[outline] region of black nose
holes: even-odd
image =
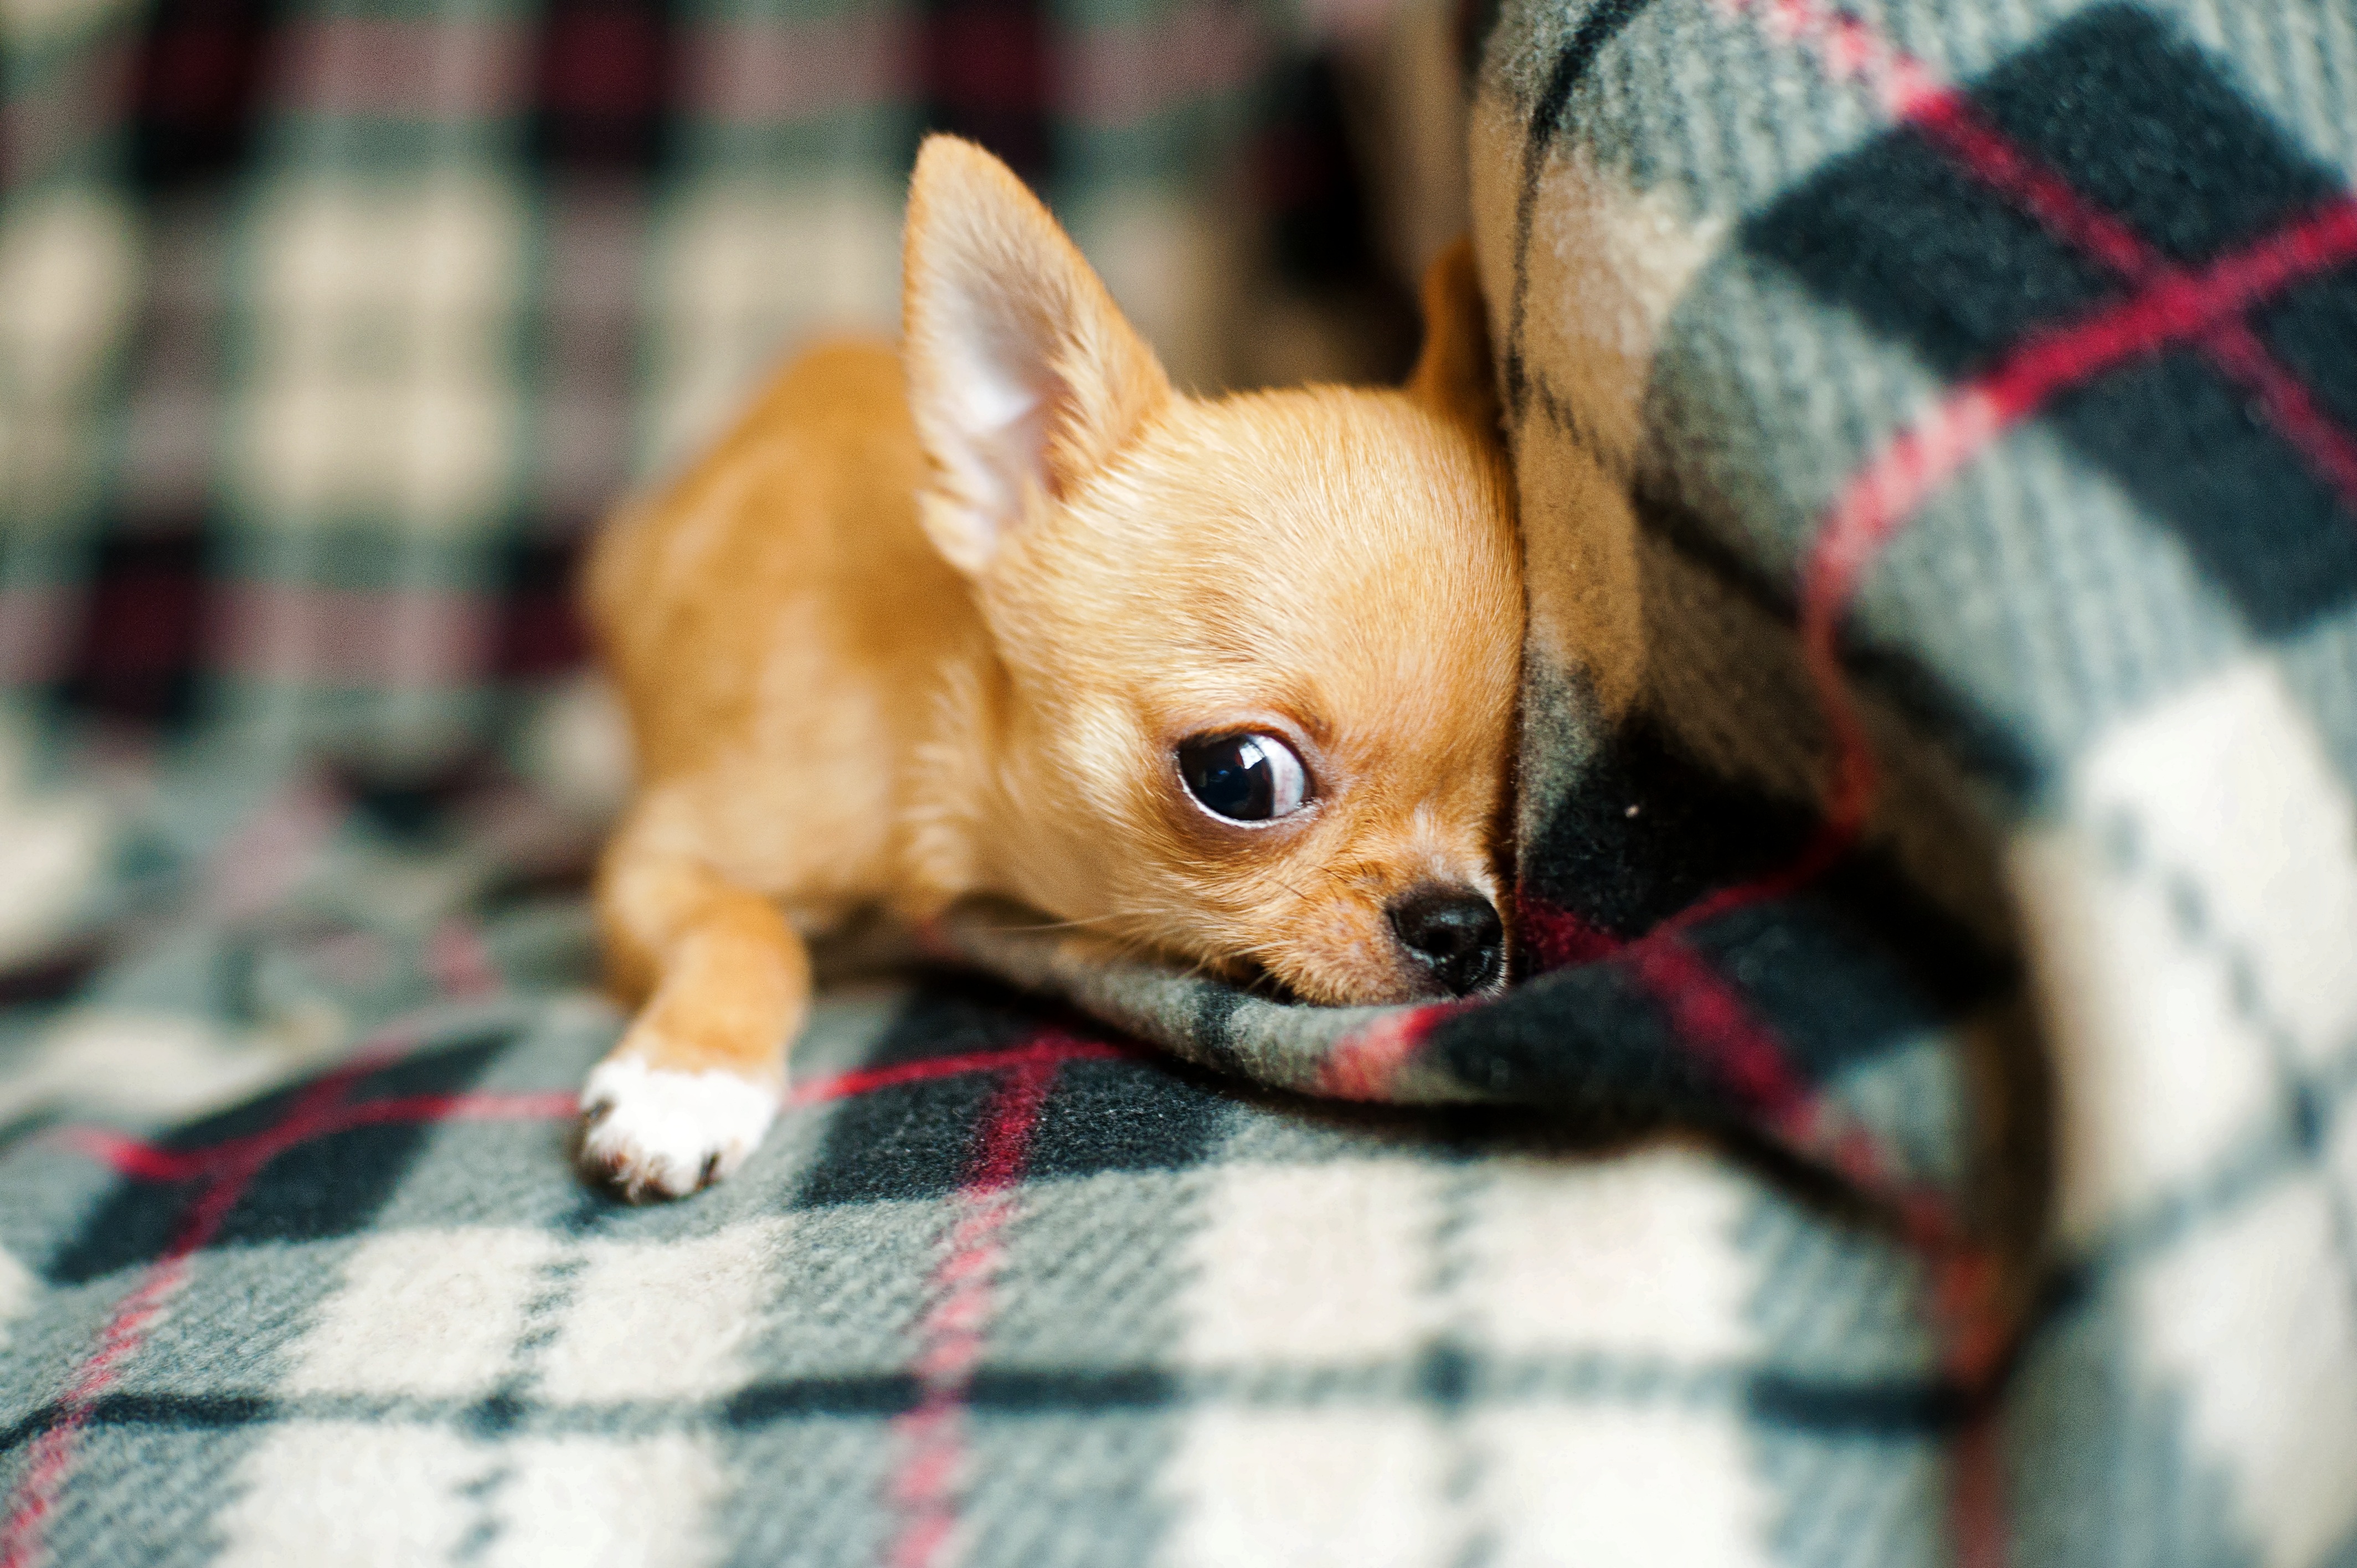
[[[1499,976],[1502,959],[1502,924],[1493,905],[1479,894],[1463,887],[1426,886],[1412,889],[1391,906],[1389,915],[1395,934],[1410,958],[1427,969],[1449,994],[1467,995],[1490,984]]]

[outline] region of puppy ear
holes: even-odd
[[[1420,358],[1406,384],[1410,394],[1437,413],[1467,424],[1493,438],[1502,428],[1487,322],[1470,240],[1462,236],[1433,261],[1423,282],[1422,303],[1426,333]]]
[[[935,134],[920,148],[912,181],[904,241],[904,335],[911,407],[931,473],[922,505],[924,527],[942,555],[968,575],[979,574],[1040,499],[1063,496],[1112,457],[1170,394],[1169,383],[1151,349],[1122,316],[1104,286],[1046,209],[1006,166],[974,144]]]

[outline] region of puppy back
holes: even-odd
[[[898,352],[879,340],[847,338],[815,345],[780,366],[726,432],[675,474],[622,498],[597,528],[578,583],[579,603],[593,643],[608,666],[623,675],[642,664],[682,595],[694,593],[704,552],[683,547],[693,531],[710,532],[715,511],[729,508],[731,491],[748,491],[748,478],[785,449],[807,447],[823,462],[820,450],[914,445],[906,413],[904,379]]]

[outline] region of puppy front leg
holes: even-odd
[[[807,1015],[811,980],[807,950],[771,900],[736,886],[694,859],[635,849],[627,832],[609,854],[598,891],[599,914],[617,982],[646,997],[624,1037],[590,1075],[583,1093],[582,1164],[631,1200],[686,1195],[732,1172],[758,1144],[776,1113],[782,1091],[786,1049]]]

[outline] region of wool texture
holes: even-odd
[[[737,1176],[685,1204],[631,1209],[582,1186],[566,1157],[576,1088],[621,1024],[598,995],[583,884],[606,808],[561,596],[570,541],[614,487],[675,454],[787,335],[891,314],[898,173],[927,118],[981,135],[1047,185],[1095,258],[1198,238],[1272,23],[1238,9],[951,6],[786,18],[565,0],[527,16],[219,5],[41,9],[11,48],[0,322],[12,346],[0,671],[19,698],[0,756],[0,1563],[2335,1563],[2357,1541],[2357,29],[2339,2],[1539,0],[1472,9],[1471,203],[1531,563],[1512,990],[1481,1004],[1330,1010],[1091,956],[983,910],[930,934],[942,970],[840,983],[823,994],[776,1131]],[[89,87],[121,68],[130,114]]]

